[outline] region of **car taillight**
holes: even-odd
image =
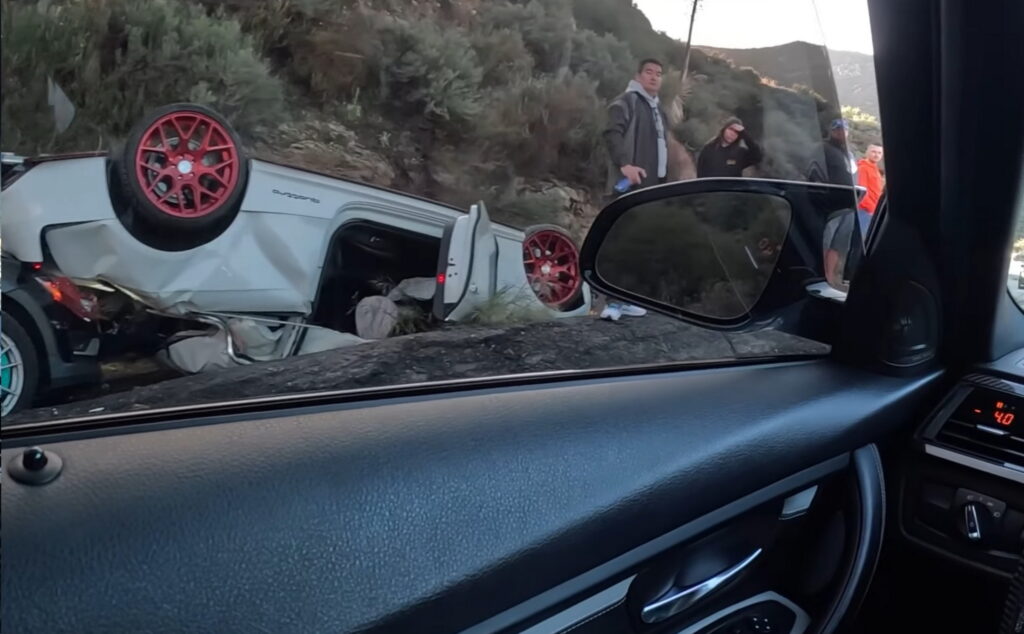
[[[100,319],[99,303],[95,295],[83,291],[68,278],[62,276],[36,277],[35,278],[49,293],[53,301],[64,306],[81,319],[88,321]]]

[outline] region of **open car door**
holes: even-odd
[[[470,315],[483,303],[493,296],[495,292],[498,248],[486,207],[482,201],[471,206],[469,213],[456,219],[445,228],[439,256],[437,279],[433,310],[436,318],[448,321],[456,321]]]

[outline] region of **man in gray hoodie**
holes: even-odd
[[[668,154],[667,139],[668,129],[667,118],[659,102],[658,95],[661,87],[663,68],[661,63],[654,59],[645,59],[640,64],[635,78],[630,81],[625,93],[615,98],[608,106],[608,124],[603,135],[611,162],[608,177],[608,190],[616,195],[624,192],[614,189],[617,183],[628,179],[629,189],[654,185],[664,181],[667,173]]]
[[[636,76],[630,81],[626,91],[611,102],[608,108],[608,124],[603,134],[611,162],[608,177],[608,191],[613,197],[636,188],[654,185],[665,181],[668,161],[667,130],[667,118],[660,105],[658,95],[662,83],[663,65],[655,59],[645,59],[639,64]],[[618,320],[621,316],[640,317],[648,312],[640,306],[609,301],[600,314],[602,319]],[[624,182],[625,187],[615,187],[619,182]]]

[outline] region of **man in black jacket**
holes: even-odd
[[[629,188],[645,187],[664,182],[667,172],[668,153],[667,144],[667,118],[660,104],[658,95],[662,82],[662,64],[654,59],[645,59],[640,64],[635,78],[629,82],[626,92],[615,98],[608,106],[608,124],[603,134],[611,163],[608,176],[608,190],[616,195],[624,192],[613,188],[621,181],[628,180]]]
[[[857,166],[855,157],[848,148],[847,135],[849,124],[845,119],[834,119],[829,126],[829,135],[821,145],[821,149],[811,161],[806,174],[807,179],[812,182],[822,182],[850,186],[857,185]]]
[[[733,117],[727,120],[717,135],[701,149],[697,163],[697,177],[740,177],[745,168],[759,163],[762,158],[762,150],[747,132],[740,118]]]

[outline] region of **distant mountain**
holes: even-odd
[[[838,96],[840,105],[856,107],[877,118],[879,114],[873,56],[860,53],[843,51],[828,51],[828,56],[822,46],[799,41],[771,47],[747,49],[731,49],[706,46],[695,46],[700,50],[727,58],[738,67],[750,67],[763,77],[771,78],[783,86],[806,85],[833,104]]]

